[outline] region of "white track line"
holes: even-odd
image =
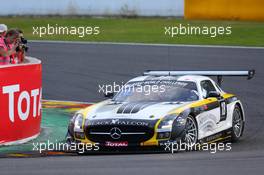
[[[25,143],[36,138],[41,134],[39,133],[37,133],[37,134],[30,137],[15,141],[7,142],[0,143],[0,146],[4,146],[17,145]]]
[[[169,47],[188,47],[207,48],[222,48],[241,49],[264,49],[264,47],[260,47],[242,46],[230,46],[212,45],[200,45],[176,44],[157,44],[139,43],[127,43],[109,42],[94,42],[76,41],[58,41],[40,40],[29,40],[29,42],[34,43],[49,43],[68,44],[81,44],[100,45],[119,45],[138,46],[150,46]]]

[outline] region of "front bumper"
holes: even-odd
[[[143,142],[136,142],[129,140],[106,140],[98,142],[95,142],[89,139],[85,136],[85,138],[83,139],[77,138],[68,133],[66,139],[68,144],[74,143],[77,144],[81,143],[82,144],[96,144],[101,148],[109,148],[113,149],[118,148],[122,149],[123,148],[129,148],[133,147],[137,148],[150,147],[164,147],[165,145],[181,141],[184,136],[184,132],[181,132],[183,133],[176,135],[179,137],[171,139],[171,137],[168,138],[164,139],[157,139],[158,135],[158,133],[154,133],[152,138],[149,139]],[[172,134],[170,134],[170,136],[174,135]]]
[[[118,121],[112,121],[115,119],[109,119],[105,120],[92,121],[92,124],[89,120],[84,121],[83,129],[75,130],[73,124],[70,124],[68,129],[67,140],[68,142],[90,144],[97,144],[101,147],[117,148],[132,147],[148,147],[153,146],[158,147],[168,142],[174,142],[182,139],[184,135],[184,126],[179,127],[179,126],[174,127],[170,130],[158,129],[158,127],[160,120],[154,120],[150,121],[142,120],[122,119],[118,119]]]

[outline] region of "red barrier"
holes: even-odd
[[[0,145],[7,145],[11,144],[22,143],[34,138],[38,136],[40,132],[41,114],[41,103],[42,81],[42,71],[41,62],[34,58],[27,58],[28,63],[15,65],[10,65],[0,66]]]

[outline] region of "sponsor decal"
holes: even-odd
[[[129,126],[149,126],[149,123],[144,121],[134,120],[123,120],[117,119],[114,119],[110,120],[98,120],[88,121],[88,125],[98,126],[103,125],[107,125],[111,126],[112,125]]]
[[[41,111],[41,99],[42,89],[41,76],[42,78],[41,64],[34,64],[32,65],[19,65],[12,67],[0,67],[0,77],[1,81],[0,82],[0,121],[1,125],[0,130],[0,144],[4,144],[21,140],[25,140],[36,137],[40,133]]]
[[[222,136],[224,135],[221,133],[216,134],[211,136],[207,136],[209,137],[205,138],[206,142],[208,142],[216,139],[221,137]]]
[[[128,146],[128,142],[126,141],[118,142],[114,142],[106,141],[105,144],[105,146],[110,147],[127,147]]]
[[[2,91],[3,95],[7,95],[8,97],[8,114],[10,122],[15,122],[15,115],[14,117],[15,109],[15,105],[17,108],[18,116],[20,120],[27,120],[29,116],[30,112],[32,112],[34,118],[35,117],[40,115],[41,105],[41,101],[40,103],[41,97],[41,88],[39,88],[33,89],[29,91],[25,90],[21,92],[21,88],[19,84],[13,84],[15,85],[4,86],[2,87]],[[24,108],[24,112],[22,108],[23,104],[22,106],[23,101],[25,103]],[[33,104],[32,106],[29,104]]]

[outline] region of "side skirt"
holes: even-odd
[[[212,143],[216,142],[223,141],[231,139],[232,128],[230,128],[225,130],[224,130],[220,132],[214,134],[201,139],[198,141],[202,144],[203,143]]]

